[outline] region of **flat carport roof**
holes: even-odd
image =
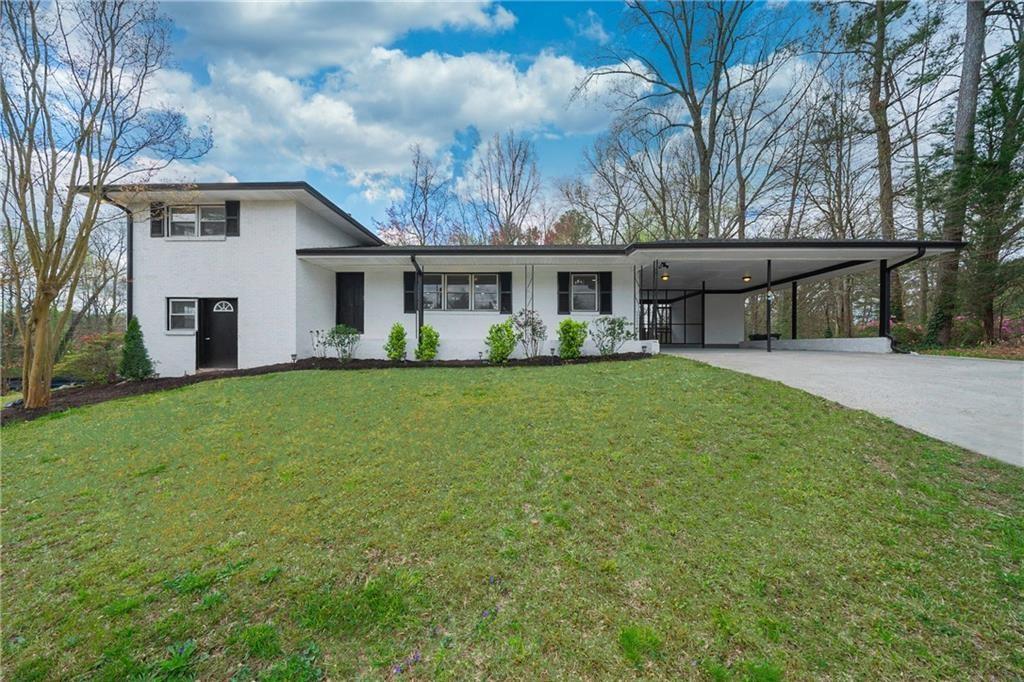
[[[439,267],[474,263],[500,265],[545,264],[582,268],[604,265],[634,265],[641,269],[650,286],[654,271],[666,263],[672,288],[699,288],[703,285],[711,292],[752,293],[767,287],[767,263],[772,262],[772,283],[777,285],[795,281],[809,281],[871,269],[884,260],[890,268],[921,257],[955,251],[963,246],[962,242],[902,240],[698,240],[645,242],[622,245],[589,245],[573,246],[551,245],[500,246],[486,245],[321,247],[297,249],[297,256],[303,260],[330,269],[360,265],[407,265],[414,256],[422,267]],[[742,282],[744,275],[750,275],[750,282]]]

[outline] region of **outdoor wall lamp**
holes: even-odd
[[[668,266],[667,262],[662,262],[661,265],[662,271],[660,277],[661,281],[665,281],[665,282],[669,281],[669,275]]]

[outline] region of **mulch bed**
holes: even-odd
[[[56,412],[61,412],[71,408],[98,403],[120,398],[174,389],[210,380],[234,377],[262,375],[279,372],[303,370],[327,370],[410,369],[434,367],[487,367],[494,366],[482,360],[455,360],[395,363],[386,360],[354,359],[344,363],[332,358],[305,358],[292,363],[284,363],[237,370],[207,371],[187,376],[159,378],[136,382],[125,382],[93,386],[70,387],[53,391],[50,406],[29,411],[22,406],[4,407],[0,416],[2,424],[31,420]],[[623,353],[606,356],[586,356],[568,362],[556,356],[541,356],[534,358],[508,360],[507,367],[534,366],[550,366],[644,359],[651,356],[641,353]]]

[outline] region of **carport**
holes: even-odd
[[[637,286],[636,327],[642,340],[656,340],[665,347],[752,347],[821,350],[854,350],[886,352],[890,349],[890,284],[893,271],[916,260],[934,255],[954,253],[963,246],[962,242],[899,240],[694,240],[637,243],[630,247],[628,257],[635,263]],[[879,322],[878,339],[800,339],[797,321],[797,293],[799,284],[871,270],[878,272]],[[749,294],[765,293],[765,332],[751,340],[743,338],[743,301]],[[780,290],[792,296],[789,325],[792,339],[772,340],[772,304]]]

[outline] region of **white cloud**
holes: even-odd
[[[485,0],[440,3],[421,0],[400,2],[337,2],[308,3],[296,2],[245,2],[169,3],[163,7],[187,34],[177,54],[178,58],[189,58],[201,53],[215,62],[226,58],[257,68],[264,68],[291,76],[305,76],[324,68],[341,67],[365,55],[372,47],[390,44],[411,31],[448,29],[493,32],[511,29],[516,23],[516,16],[504,7]]]
[[[407,169],[410,145],[418,142],[430,156],[440,154],[452,145],[458,132],[474,126],[483,137],[508,129],[558,135],[595,132],[606,126],[611,113],[598,100],[612,88],[611,81],[601,81],[587,99],[570,100],[570,95],[586,70],[570,58],[543,52],[522,68],[506,53],[473,53],[457,56],[429,52],[415,57],[400,50],[377,48],[316,86],[266,70],[255,70],[232,61],[208,66],[209,84],[199,84],[184,72],[163,73],[158,83],[164,99],[182,105],[193,124],[208,122],[213,129],[215,146],[205,161],[217,167],[248,170],[248,174],[269,177],[302,177],[308,167],[345,176],[372,201],[390,196],[391,177]]]
[[[567,25],[573,30],[576,35],[596,42],[601,45],[605,45],[610,41],[611,37],[605,29],[601,18],[593,9],[589,9],[583,14],[578,16],[574,19],[566,18]]]

